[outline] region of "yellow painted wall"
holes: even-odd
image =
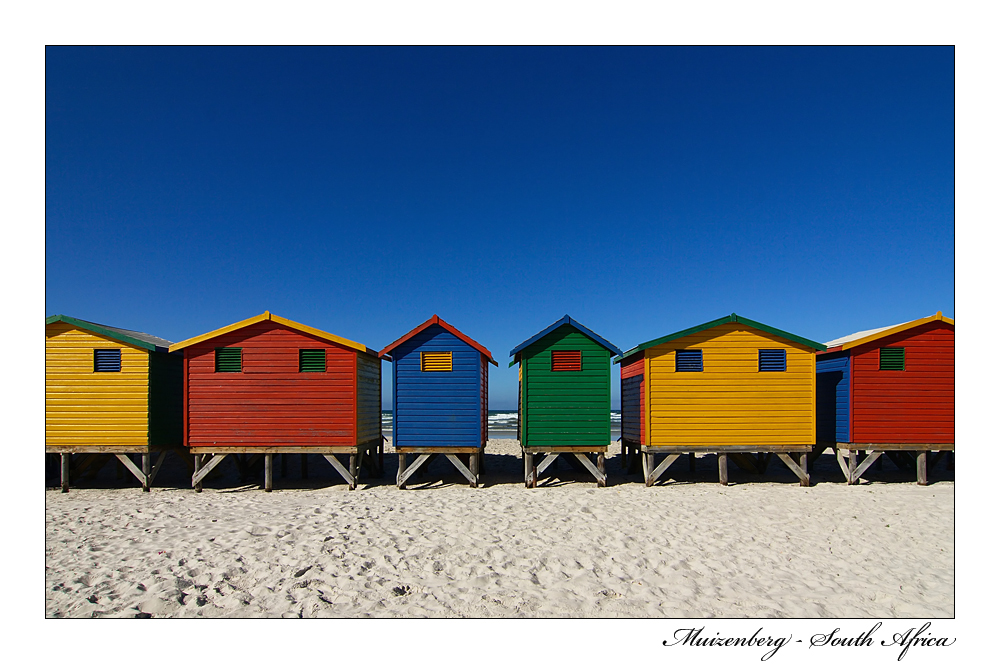
[[[148,445],[148,393],[149,357],[147,352],[60,322],[46,325],[46,445]],[[93,352],[95,348],[109,349],[121,348],[122,372],[93,372]]]
[[[692,445],[815,444],[815,352],[809,348],[739,323],[727,323],[646,350],[647,366],[647,445]],[[786,348],[786,372],[758,372],[758,350],[763,348]],[[702,349],[704,372],[675,372],[676,349]]]

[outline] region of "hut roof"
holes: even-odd
[[[621,350],[583,325],[573,319],[568,314],[563,317],[525,341],[510,351],[510,356],[515,357],[509,366],[512,366],[519,361],[519,355],[522,350],[562,326],[569,325],[573,327],[591,339],[611,352],[613,356],[622,354]]]
[[[46,325],[62,322],[138,347],[155,352],[167,352],[171,342],[165,339],[144,333],[95,323],[63,315],[55,315],[46,318]]]
[[[391,351],[403,343],[426,329],[432,325],[438,325],[457,337],[474,348],[486,357],[489,362],[495,366],[499,366],[493,358],[490,351],[446,322],[438,316],[434,315],[429,319],[384,348],[377,355],[387,360],[391,359]]]
[[[936,321],[941,321],[954,327],[954,320],[943,316],[939,310],[935,315],[895,325],[857,332],[825,343],[829,351],[836,351],[845,350],[928,323]]]
[[[630,349],[614,360],[617,364],[626,358],[646,349],[702,331],[732,322],[739,323],[821,351],[827,349],[825,345],[737,315],[733,313],[728,316],[697,326],[655,339]]]
[[[179,350],[211,339],[222,335],[260,322],[269,320],[285,326],[356,350],[374,355],[374,351],[362,344],[271,314],[268,310],[264,313],[207,333],[170,345],[170,351]]]

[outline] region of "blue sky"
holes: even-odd
[[[733,312],[820,342],[860,330],[954,310],[955,85],[953,48],[46,48],[45,314],[59,313],[183,340],[266,310],[380,349],[435,313],[490,349],[501,366],[491,370],[491,408],[515,407],[517,370],[506,368],[510,349],[567,313],[623,349]],[[383,395],[388,406],[391,378],[386,365]]]

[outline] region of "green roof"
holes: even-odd
[[[649,341],[627,351],[615,359],[615,363],[619,363],[624,359],[651,347],[657,346],[695,333],[729,323],[736,322],[783,338],[789,341],[810,347],[816,350],[827,350],[825,345],[737,315],[734,313],[728,316]]]
[[[111,327],[63,315],[54,315],[46,318],[46,325],[62,322],[135,346],[151,351],[167,352],[171,342],[167,340],[145,333]]]

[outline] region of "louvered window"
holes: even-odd
[[[326,372],[326,349],[299,349],[299,372]]]
[[[215,368],[216,372],[242,372],[242,348],[236,347],[215,348]]]
[[[582,351],[557,351],[553,350],[551,353],[551,371],[582,371]]]
[[[421,371],[427,372],[438,371],[452,371],[452,352],[443,352],[438,351],[434,352],[421,352],[420,356],[421,364]]]
[[[676,351],[676,372],[703,372],[703,366],[702,349],[695,350],[680,350]]]
[[[884,347],[879,349],[879,369],[883,371],[901,371],[905,370],[905,347]]]
[[[782,372],[786,371],[786,349],[759,349],[759,372]]]
[[[94,349],[94,372],[121,372],[121,349]]]

